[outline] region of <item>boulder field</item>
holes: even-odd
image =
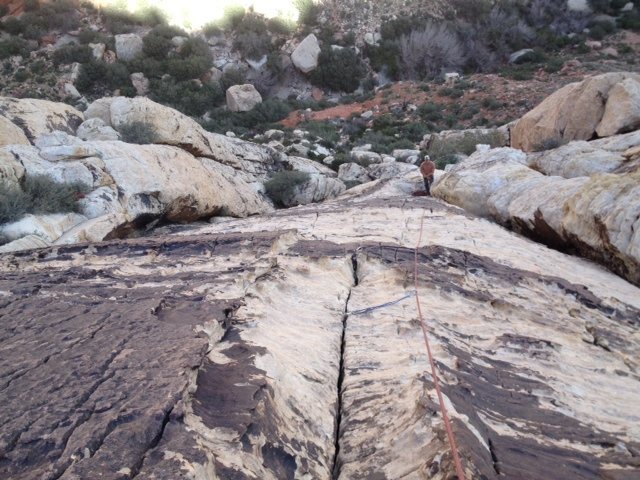
[[[0,477],[15,479],[268,479],[451,479],[453,468],[416,311],[414,284],[414,251],[423,225],[418,252],[418,288],[443,389],[468,479],[631,479],[640,476],[640,289],[590,262],[552,250],[437,199],[406,195],[420,186],[420,175],[411,171],[403,176],[361,185],[337,200],[212,224],[173,227],[173,233],[137,239],[54,247],[0,255],[0,398]]]

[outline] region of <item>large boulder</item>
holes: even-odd
[[[142,54],[143,48],[143,39],[137,34],[130,33],[128,34],[120,34],[115,36],[115,46],[117,58],[122,61],[130,61]]]
[[[368,173],[367,169],[356,163],[348,162],[349,163],[344,163],[339,166],[338,178],[344,182],[363,184],[372,180]]]
[[[101,99],[97,105],[92,104],[85,113],[86,118],[100,118],[108,125],[119,131],[123,127],[135,122],[141,122],[149,125],[155,133],[156,143],[178,146],[196,155],[209,156],[213,153],[206,137],[206,131],[193,119],[177,111],[154,102],[144,97],[129,98],[125,97],[115,97],[107,99]],[[109,114],[108,122],[105,121],[107,107]]]
[[[398,162],[386,162],[379,164],[374,164],[367,167],[367,171],[370,177],[374,179],[383,180],[407,174],[409,172],[418,170],[420,168],[414,164]]]
[[[226,97],[227,107],[233,112],[246,112],[251,110],[261,103],[262,103],[262,97],[260,94],[252,84],[245,84],[241,85],[235,85],[228,88],[226,92]]]
[[[567,85],[546,98],[542,103],[522,117],[511,130],[511,146],[526,151],[533,151],[542,149],[549,145],[563,143],[574,140],[590,140],[598,135],[597,131],[608,134],[631,130],[638,120],[634,116],[634,107],[629,108],[618,103],[635,94],[633,84],[640,82],[640,75],[634,73],[618,72],[604,74],[592,77],[580,82]],[[605,110],[610,112],[605,119]],[[613,90],[619,84],[623,85]],[[613,92],[615,96],[609,96]]]
[[[294,188],[291,193],[282,199],[282,204],[286,207],[290,207],[320,202],[334,198],[343,193],[346,189],[345,184],[340,180],[336,178],[331,178],[321,174],[310,174],[307,180]]]
[[[598,173],[614,173],[629,165],[629,159],[624,155],[629,149],[640,145],[640,130],[628,134],[605,138],[589,142],[583,141],[575,141],[551,150],[537,153],[532,153],[527,156],[527,162],[528,166],[547,175],[556,175],[566,178],[588,176]]]
[[[37,99],[19,99],[4,97],[0,97],[0,114],[22,130],[29,141],[48,133],[58,130],[68,133],[74,134],[77,128],[84,120],[83,113],[66,104]],[[25,143],[23,137],[18,135],[18,143]]]
[[[0,115],[0,146],[19,144],[26,145],[30,144],[29,140],[21,128],[20,128],[4,116]]]
[[[94,118],[90,118],[84,122],[78,127],[77,134],[78,138],[90,141],[113,140],[120,140],[120,134],[110,126],[105,123],[99,116]]]
[[[74,213],[67,214],[27,215],[17,221],[0,226],[0,234],[11,241],[19,239],[29,235],[35,235],[41,238],[46,242],[51,243],[61,237],[64,232],[84,222],[88,219],[81,215]]]
[[[297,47],[293,52],[290,58],[297,69],[304,73],[308,73],[317,68],[318,64],[318,59],[321,49],[318,40],[314,34],[309,34]]]
[[[640,128],[640,76],[638,79],[628,78],[618,83],[610,90],[604,113],[601,122],[595,130],[599,137],[606,137],[633,130]]]
[[[640,285],[640,168],[619,174],[603,173],[566,179],[558,176],[546,176],[528,167],[526,155],[519,150],[498,149],[472,155],[469,159],[455,166],[437,182],[432,190],[433,195],[476,214],[487,217],[556,248],[576,251],[603,264],[633,283]],[[570,157],[563,157],[564,164],[577,165]],[[572,152],[579,157],[583,155],[578,148]]]

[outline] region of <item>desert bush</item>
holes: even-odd
[[[136,121],[125,124],[117,127],[123,141],[128,143],[141,144],[154,144],[158,139],[158,135],[153,125],[147,122]]]
[[[122,8],[114,8],[112,7],[101,10],[105,27],[109,31],[114,34],[130,33],[134,30],[136,26],[144,25],[149,26],[155,26],[166,23],[166,17],[159,8],[147,6],[134,12],[130,12]]]
[[[339,128],[331,122],[312,121],[301,123],[298,128],[308,131],[309,133],[326,141],[327,143],[332,145],[336,143],[340,140]]]
[[[346,48],[334,50],[329,47],[324,47],[321,52],[318,59],[318,67],[310,73],[310,79],[312,83],[323,88],[350,93],[357,89],[366,72],[366,66],[352,48]]]
[[[442,140],[438,138],[432,141],[427,152],[438,168],[444,168],[445,165],[456,162],[456,155],[469,155],[474,152],[477,144],[489,144],[492,148],[504,146],[504,136],[496,131],[486,134],[478,134],[470,132],[465,132],[462,137]]]
[[[145,56],[160,60],[165,59],[173,47],[171,39],[157,35],[148,34],[143,39],[143,52]]]
[[[285,202],[294,192],[296,187],[303,184],[309,180],[310,176],[308,173],[296,171],[280,171],[273,175],[273,177],[265,183],[265,189],[266,193],[274,202],[277,206],[285,206]]]
[[[503,103],[498,100],[494,97],[486,97],[481,102],[483,107],[488,109],[491,110],[496,110],[502,107]]]
[[[399,41],[401,61],[401,68],[403,72],[403,76],[410,79],[419,80],[436,77],[446,69],[455,70],[461,68],[464,63],[465,58],[462,46],[455,33],[445,25],[430,21],[423,29],[414,31],[407,35],[402,36]]]
[[[622,15],[618,20],[618,26],[621,28],[636,31],[640,31],[640,13],[636,12],[628,12]]]
[[[273,128],[274,123],[283,119],[291,112],[291,108],[287,103],[275,98],[271,98],[258,105],[249,112],[230,112],[222,108],[214,110],[210,113],[210,120],[201,123],[206,130],[218,133],[224,133],[231,130],[237,134],[242,134],[252,131],[263,131],[269,128]]]
[[[121,62],[117,62],[110,64],[100,61],[92,61],[82,64],[78,78],[74,84],[80,92],[87,93],[105,94],[116,89],[123,89],[130,92],[133,87],[130,80],[130,73],[126,65]]]
[[[178,55],[167,60],[165,66],[167,73],[179,80],[184,80],[198,78],[208,71],[212,66],[213,62],[209,48],[206,42],[199,38],[189,38],[182,46]]]
[[[0,5],[0,18],[3,17],[9,13],[9,7],[6,5]]]
[[[433,122],[437,122],[443,119],[443,115],[442,110],[442,106],[431,102],[426,103],[418,107],[417,113],[420,117],[426,121]]]
[[[64,184],[56,182],[45,176],[27,176],[23,182],[22,188],[5,182],[0,182],[0,224],[14,221],[29,213],[34,214],[66,213],[77,210],[77,202],[88,190],[87,186],[80,184]]]
[[[28,56],[32,48],[26,41],[18,37],[11,37],[4,40],[0,40],[0,59],[4,59],[15,55]]]
[[[225,69],[222,76],[221,81],[222,86],[225,91],[230,87],[234,85],[240,85],[245,83],[246,79],[245,75],[241,69],[236,67],[231,67]]]
[[[220,22],[209,22],[202,27],[202,33],[208,38],[215,36],[221,35],[223,32],[222,25],[221,27]]]
[[[70,64],[76,62],[81,63],[87,63],[91,61],[92,57],[92,50],[86,45],[76,45],[74,42],[63,46],[54,51],[52,57],[53,61],[56,66],[63,64]]]
[[[224,9],[223,17],[219,22],[219,27],[226,31],[233,31],[239,26],[243,19],[246,13],[244,7],[236,5],[228,6]]]
[[[318,21],[318,17],[321,11],[320,5],[313,0],[294,0],[293,4],[299,13],[298,22],[303,25],[312,26],[317,25]]]
[[[2,30],[3,30],[11,35],[19,35],[23,33],[26,27],[26,25],[18,18],[13,16],[6,19],[2,23]]]
[[[244,57],[255,60],[259,60],[266,54],[269,52],[271,44],[269,35],[266,33],[246,32],[248,33],[242,33],[237,35],[234,41],[234,48],[242,53]]]
[[[278,35],[288,35],[292,34],[295,30],[295,24],[285,18],[278,17],[274,17],[267,20],[267,29],[272,33]]]
[[[174,108],[188,115],[195,116],[200,116],[213,107],[220,105],[224,100],[224,93],[217,85],[207,84],[206,83],[201,85],[196,82],[191,80],[183,81],[177,81],[172,78],[163,78],[159,79],[152,79],[150,83],[150,91],[149,95],[151,99],[157,102]]]

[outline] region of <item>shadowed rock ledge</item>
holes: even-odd
[[[0,396],[4,407],[0,416],[0,477],[16,479],[136,478],[141,479],[450,479],[453,470],[412,296],[413,290],[413,248],[424,216],[424,232],[420,252],[420,294],[462,459],[469,478],[586,479],[632,479],[640,475],[640,332],[640,289],[596,265],[549,249],[434,199],[408,197],[401,192],[416,179],[369,184],[336,201],[180,231],[173,234],[144,239],[49,248],[0,256]]]

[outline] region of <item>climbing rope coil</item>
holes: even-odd
[[[418,288],[419,284],[418,279],[418,253],[422,239],[424,222],[424,214],[421,219],[419,237],[415,248],[414,265],[414,280],[415,296],[418,315],[431,368],[431,372],[438,398],[439,404],[452,454],[453,459],[458,480],[466,480],[466,478],[458,452],[454,434],[441,390],[436,368],[430,345],[428,331],[423,317]]]

